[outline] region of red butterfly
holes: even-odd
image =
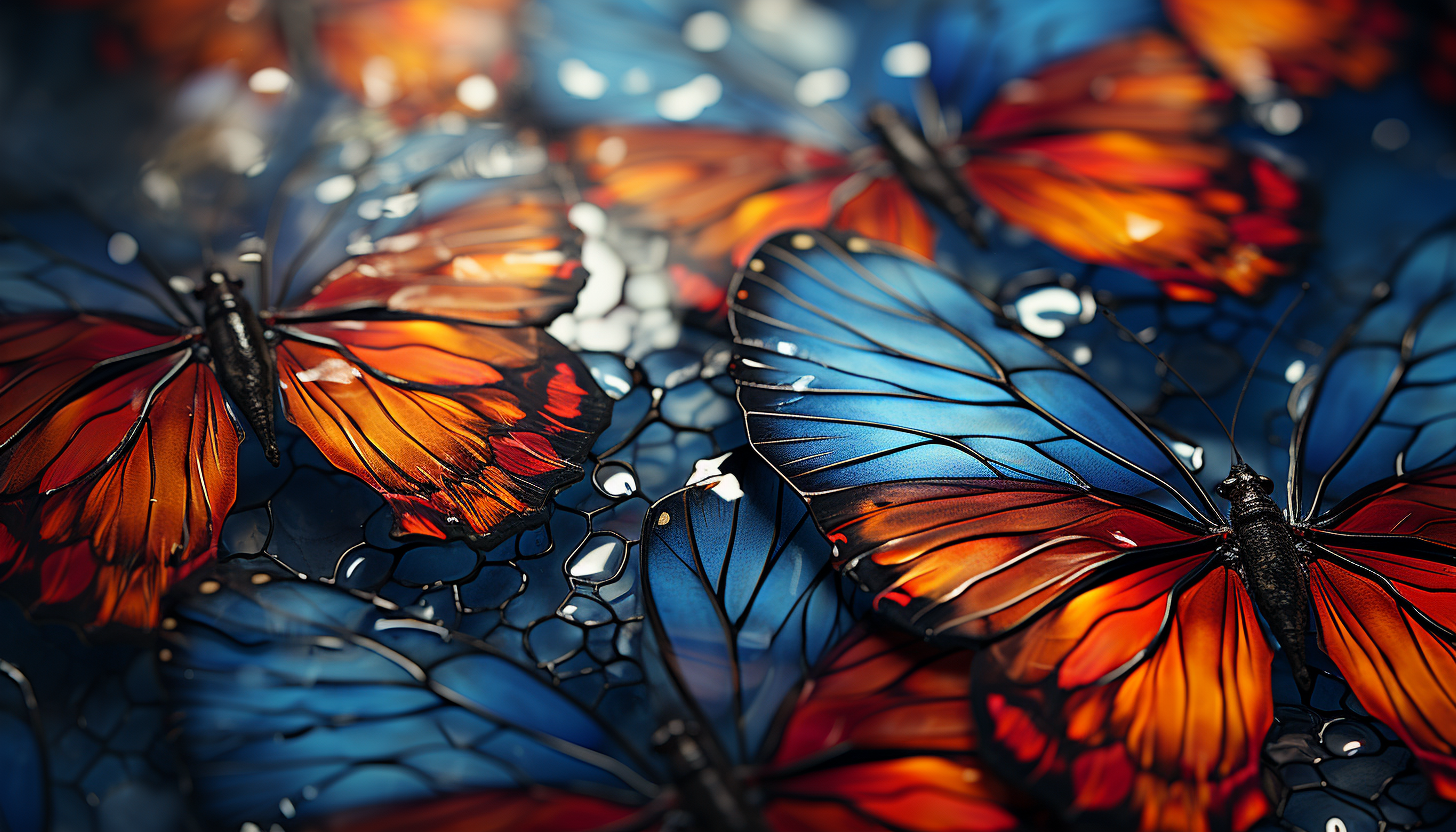
[[[517,68],[511,32],[519,0],[314,0],[297,4],[278,0],[102,0],[128,29],[128,36],[143,53],[157,60],[168,75],[178,77],[210,67],[231,67],[243,75],[257,92],[280,93],[290,82],[285,72],[302,72],[288,59],[297,57],[300,48],[315,56],[332,82],[368,106],[385,107],[401,122],[410,123],[421,116],[453,110],[475,113],[493,110]],[[290,44],[289,33],[312,32],[311,41]]]
[[[1105,45],[1006,84],[968,130],[948,146],[934,148],[890,108],[879,107],[870,115],[883,139],[881,145],[843,154],[775,138],[696,128],[594,127],[583,129],[571,139],[571,155],[598,186],[587,195],[601,205],[620,208],[629,222],[671,233],[685,302],[706,310],[721,304],[721,284],[702,275],[728,275],[767,237],[794,227],[835,227],[896,243],[927,257],[934,253],[936,232],[915,194],[923,194],[974,233],[973,199],[993,208],[1005,219],[1080,260],[1126,268],[1160,282],[1169,294],[1180,299],[1211,299],[1214,288],[1254,295],[1272,278],[1286,274],[1306,235],[1296,225],[1301,194],[1289,179],[1266,161],[1236,152],[1216,135],[1230,91],[1207,76],[1179,41],[1151,33]]]
[[[1337,80],[1362,90],[1371,88],[1387,74],[1395,64],[1394,42],[1406,27],[1401,13],[1387,0],[1254,0],[1250,2],[1229,2],[1218,0],[1163,0],[1168,17],[1190,44],[1251,101],[1272,99],[1278,81],[1300,95],[1326,94]]]
[[[161,593],[216,551],[221,525],[235,498],[240,430],[226,404],[225,392],[251,425],[270,461],[278,463],[274,416],[278,403],[330,462],[377,488],[395,512],[395,533],[469,537],[484,545],[535,521],[552,493],[581,476],[581,460],[608,417],[609,404],[577,360],[538,327],[572,305],[584,278],[569,252],[576,238],[554,196],[510,191],[489,196],[417,228],[375,242],[374,252],[340,264],[296,307],[254,310],[235,275],[208,270],[193,303],[161,281],[178,313],[172,327],[105,310],[21,314],[0,320],[0,579],[35,608],[72,608],[84,622],[152,626]],[[12,242],[47,255],[24,276],[42,286],[53,269],[82,265],[17,235]]]
[[[1306,636],[1312,610],[1322,645],[1371,714],[1390,725],[1413,750],[1442,796],[1456,797],[1456,480],[1456,391],[1450,322],[1456,314],[1456,232],[1449,223],[1405,256],[1296,402],[1302,414],[1292,442],[1287,511],[1271,499],[1274,483],[1238,460],[1216,491],[1231,504],[1225,515],[1154,431],[1077,368],[1016,327],[990,302],[924,261],[862,239],[839,240],[805,232],[775,239],[758,252],[735,292],[733,321],[740,350],[732,366],[752,443],[803,494],[843,569],[875,593],[881,614],[935,640],[989,644],[975,659],[972,702],[989,759],[1066,812],[1146,830],[1245,829],[1265,812],[1258,755],[1272,721],[1271,664],[1276,642],[1307,693]]]

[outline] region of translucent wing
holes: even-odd
[[[285,337],[276,350],[286,412],[334,465],[363,479],[388,499],[395,511],[396,533],[419,533],[436,537],[461,536],[492,542],[538,520],[547,498],[582,475],[581,460],[610,416],[610,404],[577,360],[541,329],[488,327],[424,320],[304,321],[279,328]]]
[[[302,54],[318,61],[330,81],[369,106],[386,107],[402,124],[451,110],[478,112],[494,109],[517,66],[510,32],[517,0],[324,0],[310,4],[307,11],[264,0],[236,6],[214,0],[176,0],[164,3],[118,0],[112,13],[129,28],[136,46],[174,79],[211,68],[230,67],[248,79],[272,69],[306,77],[310,61],[292,62]],[[289,81],[262,75],[253,84],[265,92],[282,92]],[[307,31],[312,41],[289,43],[289,38]]]
[[[582,808],[613,803],[630,808],[647,803],[657,791],[651,767],[631,738],[620,735],[608,713],[589,710],[553,685],[547,674],[469,636],[402,614],[386,601],[372,601],[318,583],[251,581],[239,575],[222,583],[205,583],[177,607],[163,670],[166,684],[183,714],[181,741],[201,803],[220,824],[287,822],[289,817],[315,819],[354,808],[490,789],[556,788],[598,799],[575,801]]]
[[[439,317],[496,325],[544,325],[574,305],[585,278],[579,259],[579,234],[566,221],[567,207],[549,193],[510,189],[490,194],[440,218],[371,242],[372,253],[348,259],[315,285],[306,300],[283,316],[338,315],[350,312],[377,311]]]
[[[788,706],[776,749],[764,775],[767,818],[774,829],[911,830],[1010,830],[1041,821],[1026,798],[1003,783],[980,760],[969,708],[971,651],[936,648],[905,634],[859,626],[839,642],[809,674],[798,698]]]
[[[1293,182],[1266,161],[1243,156],[1214,135],[1228,91],[1207,75],[1182,44],[1162,34],[1151,33],[1106,44],[1005,85],[965,136],[970,157],[961,170],[977,196],[1007,219],[1082,261],[1128,268],[1160,282],[1173,297],[1209,299],[1214,288],[1246,295],[1257,294],[1268,280],[1289,273],[1308,236],[1295,222],[1302,198]]]
[[[739,281],[733,297],[735,335],[741,349],[733,367],[754,445],[808,498],[853,485],[934,477],[1012,479],[1100,490],[1146,499],[1197,519],[1218,514],[1172,453],[1136,418],[1067,362],[1018,330],[986,300],[923,261],[863,239],[838,240],[817,232],[782,235],[764,246]]]
[[[236,494],[236,454],[241,438],[211,369],[194,359],[183,334],[143,329],[120,321],[85,316],[26,316],[9,319],[0,330],[0,492],[6,504],[0,559],[7,590],[35,607],[64,609],[90,624],[118,623],[144,627],[155,625],[161,594],[215,551],[223,520]]]
[[[1395,64],[1394,42],[1405,27],[1396,6],[1374,0],[1340,0],[1336,2],[1312,2],[1308,0],[1220,3],[1207,0],[1166,0],[1168,18],[1188,41],[1250,100],[1263,101],[1276,95],[1276,82],[1282,82],[1301,95],[1326,94],[1337,80],[1365,90],[1379,82]]]
[[[754,761],[780,705],[802,680],[804,672],[844,633],[852,619],[841,584],[829,566],[830,552],[797,495],[760,459],[744,449],[710,462],[702,469],[703,482],[655,502],[645,519],[642,555],[644,609],[655,647],[671,676],[658,682],[665,697],[677,693],[681,701],[664,703],[665,715],[679,707],[713,730],[724,753],[736,764]]]
[[[1339,501],[1387,478],[1444,467],[1456,459],[1456,410],[1449,358],[1454,342],[1445,323],[1456,313],[1456,234],[1448,223],[1425,236],[1408,250],[1377,290],[1375,302],[1342,336],[1319,375],[1297,403],[1305,415],[1297,427],[1291,450],[1290,505],[1297,516],[1314,519]]]
[[[1072,816],[1140,830],[1245,829],[1262,816],[1269,806],[1260,785],[1260,750],[1273,719],[1269,666],[1273,655],[1247,591],[1234,570],[1205,552],[1153,565],[1128,565],[1119,575],[1083,592],[1021,631],[991,646],[977,657],[971,683],[982,695],[971,699],[987,755],[999,768]]]

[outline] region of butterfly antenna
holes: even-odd
[[[1204,397],[1164,356],[1156,352],[1135,333],[1118,320],[1110,309],[1104,306],[1098,308],[1115,328],[1141,347],[1178,379],[1203,405],[1224,432],[1230,443],[1231,450],[1236,463],[1241,463],[1242,459],[1231,432]]]
[[[1310,288],[1310,283],[1306,282],[1301,284],[1299,291],[1283,312],[1266,337],[1251,366],[1241,388],[1231,422],[1230,430],[1236,428],[1241,406],[1255,373],[1273,340],[1295,308],[1304,298]]]

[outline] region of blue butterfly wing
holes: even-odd
[[[1341,500],[1387,478],[1437,468],[1456,461],[1456,383],[1451,356],[1456,340],[1450,321],[1456,320],[1456,231],[1448,221],[1417,242],[1395,264],[1388,278],[1376,287],[1376,300],[1342,336],[1313,384],[1303,389],[1295,407],[1305,413],[1294,436],[1290,502],[1306,519],[1316,517]]]
[[[801,493],[811,496],[863,484],[930,477],[999,478],[1097,489],[1143,499],[1196,520],[1217,516],[1216,510],[1177,458],[1140,421],[1068,363],[1016,329],[989,302],[927,263],[863,239],[844,242],[816,232],[781,235],[763,247],[738,286],[732,311],[740,351],[733,367],[752,442]]]
[[[372,601],[324,584],[290,581],[256,584],[245,575],[232,575],[182,600],[174,613],[178,625],[169,634],[164,680],[183,716],[180,746],[190,765],[200,804],[216,822],[268,824],[377,804],[497,787],[556,785],[630,803],[647,801],[656,791],[649,758],[602,712],[589,710],[553,685],[548,675],[484,643],[402,613],[385,601]]]
[[[712,728],[724,752],[736,765],[755,761],[785,698],[796,690],[807,670],[852,626],[854,615],[844,584],[830,568],[830,547],[818,533],[801,500],[759,457],[745,447],[701,467],[705,480],[653,503],[646,519],[642,548],[643,600],[650,633],[669,677],[656,679],[659,693],[675,691],[682,699],[665,703],[668,714],[679,708]]]

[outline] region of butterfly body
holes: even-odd
[[[705,832],[767,832],[768,827],[757,808],[750,803],[738,777],[733,776],[721,752],[711,738],[681,720],[671,720],[653,736],[655,748],[668,759],[679,791],[679,803],[693,818],[692,828],[701,829]]]
[[[882,104],[870,109],[869,119],[872,130],[878,136],[882,150],[911,189],[948,214],[959,228],[979,243],[984,243],[983,235],[975,221],[976,202],[963,180],[957,176],[943,154],[931,145],[920,130],[910,124],[893,106]]]
[[[1295,529],[1270,496],[1272,482],[1241,462],[1232,468],[1229,476],[1218,488],[1218,493],[1230,500],[1229,516],[1246,585],[1280,645],[1285,650],[1301,690],[1309,691],[1313,683],[1304,655],[1305,634],[1308,626],[1307,577],[1304,573]]]
[[[262,321],[240,290],[242,285],[221,271],[212,271],[197,294],[204,304],[204,332],[220,384],[243,411],[245,417],[256,433],[270,462],[276,467],[280,460],[276,439],[275,412],[279,380],[273,349]]]

